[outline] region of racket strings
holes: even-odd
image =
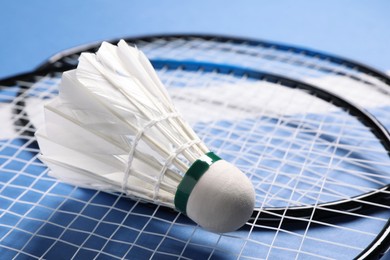
[[[361,145],[376,139],[372,134],[370,135],[365,134],[365,137],[362,139],[359,138],[359,142],[355,146],[342,144],[340,139],[345,138],[340,136],[345,135],[352,140],[356,133],[357,132],[367,133],[367,127],[359,125],[359,127],[355,128],[351,127],[351,121],[355,120],[348,120],[347,121],[348,117],[338,116],[342,119],[341,124],[339,118],[333,121],[337,122],[336,126],[339,130],[339,133],[333,133],[336,137],[336,143],[333,141],[331,142],[328,141],[328,146],[330,142],[330,149],[333,150],[331,154],[331,159],[328,164],[323,165],[329,172],[335,169],[328,166],[333,166],[331,160],[337,160],[339,165],[342,161],[342,159],[348,159],[352,153],[361,152],[367,152],[367,150],[370,150],[370,146],[362,148],[359,147],[363,146]],[[318,124],[320,129],[314,136],[313,140],[322,140],[321,136],[327,132],[320,130],[327,126],[328,118],[324,117]],[[313,183],[316,187],[319,181],[321,183],[319,192],[317,192],[317,197],[323,192],[325,180],[327,179],[327,176],[322,176],[320,179],[316,178],[317,183]],[[335,156],[334,150],[338,149],[344,149],[349,151],[342,156]],[[376,148],[372,150],[387,156],[387,152],[383,149],[376,149]],[[307,236],[308,230],[310,225],[308,225],[306,229],[305,234],[301,240],[304,241]],[[316,222],[309,218],[308,223],[323,224],[325,222]],[[357,186],[346,183],[345,186],[352,187],[360,188],[360,186]],[[364,161],[359,159],[358,162],[359,163],[353,162],[355,164],[359,164],[364,165]],[[297,252],[302,254],[302,242]],[[354,229],[345,229],[351,231],[360,232],[360,230]],[[308,158],[312,159],[312,162],[316,160],[309,156],[303,156],[304,158]],[[350,215],[359,216],[363,216],[360,214],[349,213]],[[340,196],[341,199],[344,199],[349,196],[343,195],[345,196]],[[372,233],[362,232],[361,233],[365,234],[376,235]],[[335,178],[331,178],[333,182],[338,183]],[[305,128],[307,127],[300,127],[298,124],[297,129]],[[270,133],[271,136],[275,135],[275,131]],[[335,227],[336,225],[327,224],[328,226]],[[352,130],[353,135],[347,135]],[[301,168],[307,168],[307,161],[305,167]],[[274,248],[272,243],[270,248]],[[272,182],[271,181],[271,185],[276,183]],[[349,171],[347,172],[351,173],[354,171]],[[266,194],[270,194],[270,192],[266,192]],[[279,122],[284,121],[279,119]],[[309,149],[309,152],[312,152],[311,149]],[[384,222],[386,220],[380,219]],[[313,148],[314,144],[310,147]],[[280,160],[283,161],[284,157]],[[298,151],[294,151],[295,154]],[[376,175],[377,177],[382,175]],[[293,190],[297,190],[294,187]],[[354,147],[357,151],[353,149]],[[378,145],[378,142],[375,144]],[[337,169],[341,170],[342,168]],[[364,176],[361,178],[365,178]],[[368,191],[368,189],[364,191]]]
[[[378,144],[377,140],[375,144],[368,146],[364,143],[375,141],[375,137],[369,133],[367,135],[367,127],[358,124],[355,128],[356,123],[351,120],[347,122],[337,122],[344,117],[333,112],[335,119],[331,118],[325,118],[319,123],[320,127],[319,129],[315,129],[315,128],[307,130],[306,124],[312,125],[318,123],[311,119],[297,120],[295,118],[289,121],[280,115],[284,113],[278,112],[280,113],[274,113],[279,115],[279,123],[276,123],[279,126],[274,128],[274,131],[257,133],[254,135],[263,139],[265,139],[267,135],[273,137],[274,139],[269,139],[269,143],[265,146],[269,150],[265,153],[262,151],[258,152],[264,156],[268,156],[274,153],[288,151],[291,153],[289,162],[294,166],[299,166],[301,162],[296,162],[292,157],[301,158],[306,160],[310,160],[310,164],[327,169],[328,165],[320,160],[317,159],[327,153],[332,154],[334,160],[337,160],[337,163],[332,164],[334,170],[347,171],[351,174],[364,175],[363,173],[359,173],[358,170],[344,170],[340,164],[344,163],[345,158],[348,158],[348,163],[356,166],[367,167],[368,174],[374,177],[377,176],[369,172],[373,172],[374,166],[368,165],[370,160],[362,158],[354,158],[351,154],[356,153],[369,152],[372,153],[376,152],[381,155],[387,156],[385,150],[377,148]],[[249,135],[241,135],[245,137],[232,138],[232,133],[228,133],[226,139],[231,140],[226,146],[223,146],[222,152],[229,150],[229,146],[233,147],[240,145],[241,148],[237,152],[233,150],[235,157],[242,152],[242,150],[250,140]],[[294,150],[290,148],[286,149],[281,145],[271,145],[271,141],[275,141],[276,137],[279,137],[276,131],[281,129],[284,130],[291,130],[291,128],[303,136],[302,138],[298,138],[293,132],[285,137],[281,137],[288,146],[295,146]],[[346,129],[344,130],[346,137],[341,138],[349,141],[346,144],[340,142],[336,144],[331,140],[327,140],[321,137],[327,134],[333,139],[332,135],[336,138],[339,134],[328,130],[324,130],[324,128],[331,128],[336,129]],[[222,143],[226,133],[223,132],[226,126],[221,126],[217,125],[212,128],[221,133],[213,135],[213,140],[208,142]],[[306,139],[310,137],[317,144],[322,147],[321,149],[306,151],[307,143]],[[365,135],[359,138],[358,143],[351,145],[348,144],[350,140],[355,140],[356,135],[362,133]],[[323,152],[324,148],[325,150],[346,150],[346,154],[339,155],[333,151]],[[279,160],[282,166],[286,164],[284,157],[275,156],[275,160]],[[239,128],[242,121],[235,124],[237,125],[232,125],[231,128]],[[296,124],[300,121],[304,122],[302,127]],[[381,184],[387,183],[377,181],[373,178],[372,181]],[[191,96],[195,101],[192,103],[196,103],[196,97]],[[275,125],[274,122],[270,122],[269,126]],[[268,122],[260,122],[265,126]],[[247,131],[247,128],[243,128],[242,132]],[[262,106],[267,107],[267,102]],[[270,100],[275,99],[271,95]],[[353,134],[348,135],[348,131]],[[257,131],[253,130],[250,134]],[[270,170],[275,170],[274,168],[270,168]],[[292,124],[295,128],[290,127]],[[302,155],[305,151],[307,154]],[[304,103],[302,107],[306,107]],[[327,121],[334,121],[337,123],[331,122]],[[361,178],[369,178],[364,176]],[[285,153],[285,156],[290,153]],[[335,181],[334,177],[332,180]],[[260,163],[255,164],[259,165]]]
[[[307,232],[309,227],[311,223],[312,217],[314,213],[317,206],[319,197],[321,194],[325,182],[326,181],[322,181],[322,185],[321,183],[320,189],[316,198],[314,198],[316,202],[315,201],[313,212],[308,222],[304,233],[301,239],[301,241],[298,250],[297,248],[297,253],[296,257],[298,257],[298,255],[303,253],[302,247],[303,243],[303,242],[307,237]],[[288,199],[289,201],[293,201],[294,193],[296,190],[300,181],[300,179],[303,174],[303,170],[307,164],[307,160],[305,159],[302,163],[302,168],[298,174],[288,182],[286,184],[287,188],[289,186],[293,179],[294,181],[294,186],[292,187],[292,191]],[[271,244],[268,251],[266,259],[267,258],[269,258],[276,242],[277,240],[278,235],[281,229],[283,221],[281,221],[275,233]],[[282,219],[284,218],[287,211],[287,207],[289,207],[291,203],[289,203],[283,213],[281,217]],[[314,143],[312,143],[309,148],[308,150],[309,154],[314,148]],[[323,179],[325,180],[326,176],[326,175],[323,177],[319,178],[319,180],[315,183],[312,185],[314,186],[320,181]],[[319,126],[320,130],[322,124],[325,119],[325,118],[320,121]],[[276,180],[276,178],[274,178],[272,184],[270,185],[273,185]],[[298,124],[297,129],[299,129],[302,127]],[[271,193],[269,189],[267,195]],[[293,135],[296,137],[297,133]],[[320,137],[318,136],[315,138],[317,139]],[[309,156],[305,158],[310,158]],[[301,198],[302,196],[304,194],[301,194]],[[289,150],[289,146],[287,149]]]
[[[258,45],[230,42],[226,42],[215,39],[203,39],[196,37],[186,41],[182,39],[167,39],[169,48],[175,46],[174,52],[164,56],[165,50],[164,39],[157,40],[158,44],[154,45],[154,42],[140,42],[140,47],[152,58],[165,58],[171,55],[185,59],[195,59],[205,61],[209,61],[222,64],[231,64],[233,60],[234,63],[245,67],[257,69],[290,77],[308,82],[333,92],[352,101],[357,104],[367,108],[372,113],[385,125],[390,126],[390,121],[387,115],[375,109],[371,109],[372,105],[381,102],[389,106],[389,93],[388,86],[380,79],[370,74],[364,73],[357,67],[347,63],[339,62],[336,63],[325,55],[314,55],[292,49],[287,51],[284,49],[273,48],[268,45]],[[273,54],[274,59],[283,61],[281,62],[275,62],[269,57],[255,54],[258,52],[269,52],[270,49]],[[223,46],[228,45],[228,47],[217,48],[214,46]],[[248,48],[252,51],[243,51]]]
[[[332,113],[337,115],[336,120],[332,120],[337,123],[335,128],[340,129],[338,133],[332,133],[336,138],[336,143],[333,141],[325,141],[320,137],[328,132],[323,130],[323,128],[330,128],[326,125],[332,126],[332,124],[327,123],[330,119],[324,116],[320,123],[316,122],[319,126],[319,131],[312,130],[315,134],[312,140],[319,140],[328,145],[327,149],[331,149],[331,159],[336,160],[338,161],[336,166],[343,162],[343,159],[348,159],[352,153],[361,152],[367,152],[367,150],[370,150],[370,146],[365,147],[361,148],[362,144],[369,143],[376,138],[371,134],[367,134],[367,127],[361,125],[360,123],[358,127],[352,127],[351,124],[356,124],[355,119],[351,120],[348,120],[348,117],[340,116],[334,112]],[[335,184],[339,183],[335,178],[327,178],[322,176],[321,178],[311,178],[316,181],[313,185],[318,187],[318,182],[320,182],[321,189],[315,195],[320,196],[325,190],[324,186],[325,180],[329,181],[331,179]],[[359,139],[355,146],[342,144],[340,140],[344,138],[348,138],[353,139],[356,137],[356,133],[364,133],[364,137]],[[313,124],[313,120],[308,120],[305,118],[301,121],[305,122],[300,124],[305,126],[300,126],[299,124],[295,123],[297,131],[298,132],[302,129],[307,129],[306,125],[306,121],[312,121],[309,123]],[[325,163],[321,163],[323,167],[327,169],[327,171],[336,170],[340,170],[344,168],[337,168],[331,163],[331,160],[328,162],[333,168]],[[324,222],[316,221],[309,219],[307,223],[311,223],[325,225],[331,227],[338,227],[340,226],[328,224]],[[344,228],[346,230],[368,235],[375,236],[375,234],[367,232],[362,232],[358,229],[352,229]],[[342,156],[339,156],[333,152],[338,149],[343,149],[349,151]],[[364,163],[369,161],[366,161],[359,159],[355,163],[356,159],[352,160],[352,164],[359,165],[365,165]],[[381,154],[387,155],[386,151],[382,149],[377,149],[375,145],[370,145],[373,146],[373,150]],[[360,186],[352,185],[348,183],[343,183],[341,184],[347,187],[360,188],[360,193],[362,190]],[[364,176],[361,178],[365,178],[363,173],[357,173],[356,171],[348,170],[348,173],[355,173],[359,177]],[[360,217],[365,216],[361,214],[351,213],[347,212],[346,214],[351,216]],[[338,199],[344,199],[351,196],[343,194],[338,193],[339,196]],[[311,163],[316,162],[315,158],[308,156],[301,156],[304,158],[310,158]],[[284,125],[289,124],[284,122],[285,119],[279,119],[279,124]],[[307,231],[310,225],[309,224],[304,235],[302,241],[307,237]],[[298,149],[293,151],[295,156],[298,156],[295,154],[300,154]],[[247,143],[249,139],[247,136],[242,143]],[[239,143],[240,139],[233,138],[235,143]],[[268,134],[271,136],[276,136],[275,131]],[[375,177],[382,175],[377,175],[369,174],[370,171],[367,171],[368,175],[372,175]],[[226,139],[232,139],[231,133]],[[301,167],[306,169],[309,163],[307,161],[305,167]],[[386,219],[372,218],[378,220],[384,221]],[[256,134],[256,136],[261,136],[266,133]],[[221,127],[217,125],[217,127],[212,126],[220,130]],[[301,248],[296,252],[302,253]],[[340,137],[341,134],[346,135],[346,137]],[[317,151],[318,156],[324,155],[318,152]],[[371,189],[369,188],[363,190],[368,191]],[[271,184],[276,185],[275,182],[271,182]],[[352,131],[352,135],[347,134]],[[274,151],[278,147],[274,146]],[[226,147],[224,147],[223,151],[226,151]],[[280,161],[285,161],[283,157]],[[271,193],[266,191],[266,195]],[[274,248],[271,243],[270,248]],[[313,153],[312,148],[309,152]],[[298,178],[296,177],[291,180],[295,180]],[[342,112],[347,114],[349,113],[344,111]],[[382,184],[386,182],[380,182],[379,184]],[[314,145],[312,142],[311,149]],[[341,210],[336,212],[342,213]],[[378,145],[378,140],[375,144]],[[291,189],[295,191],[298,189]],[[308,192],[306,188],[305,193]],[[297,201],[294,199],[293,203]],[[239,153],[243,152],[242,149]],[[264,106],[268,106],[265,103]],[[337,194],[336,190],[333,194],[335,193]],[[292,200],[286,200],[289,202]],[[220,136],[225,136],[223,135],[217,135]],[[270,154],[268,153],[262,153],[265,154]],[[301,247],[303,245],[301,242]],[[275,169],[272,170],[275,172]],[[341,229],[344,229],[342,226]],[[340,119],[342,120],[340,123]]]
[[[303,249],[304,243],[305,240],[308,235],[309,229],[312,224],[313,226],[313,219],[315,211],[318,206],[320,197],[325,185],[326,181],[327,177],[328,179],[328,174],[332,169],[332,162],[334,159],[333,152],[332,154],[329,162],[329,166],[325,174],[322,178],[319,178],[319,180],[322,180],[321,183],[319,192],[317,196],[317,200],[314,205],[312,213],[310,216],[309,220],[310,220],[307,225],[305,231],[298,249],[298,253],[296,257],[296,259],[297,259]],[[340,142],[340,137],[338,137],[336,141],[336,147]],[[343,127],[341,131],[340,129],[340,134],[342,134],[341,132],[345,131]],[[321,128],[322,123],[321,121],[320,128]]]
[[[175,57],[175,59],[194,59],[204,61],[210,61],[222,64],[230,64],[234,61],[235,64],[244,65],[249,68],[253,68],[271,72],[310,82],[343,96],[348,96],[349,99],[359,104],[366,105],[370,100],[370,104],[378,104],[380,99],[388,105],[389,98],[383,99],[384,95],[388,95],[389,91],[386,84],[381,80],[370,74],[365,73],[350,64],[337,61],[337,63],[325,55],[314,54],[309,52],[299,51],[293,48],[280,48],[275,45],[263,44],[254,45],[250,43],[221,40],[217,38],[205,39],[198,37],[181,38],[169,37],[167,38],[156,38],[152,40],[144,41],[138,41],[136,44],[151,58],[164,58]],[[273,63],[271,59],[265,59],[255,53],[260,53],[266,53],[271,52],[276,59],[283,60],[282,66]],[[390,121],[386,115],[377,110],[369,110],[375,115],[386,125],[390,125]],[[75,58],[70,64],[77,62],[77,55],[71,55]],[[312,63],[306,64],[308,59]],[[311,75],[305,75],[309,71]],[[355,91],[348,91],[352,88]],[[288,61],[293,58],[293,62]]]
[[[295,122],[297,121],[296,119],[294,123],[293,134],[290,136],[294,136],[296,137],[300,130],[303,129],[307,129],[307,121],[305,117],[308,117],[304,115],[303,118],[299,118],[303,120],[298,120],[299,123]],[[286,127],[286,125],[289,125],[293,124],[290,122],[286,122],[287,120],[283,118],[279,118],[278,120],[277,118],[277,125],[283,126],[284,130],[292,127],[289,126]],[[301,142],[300,145],[300,149],[296,149],[289,152],[293,152],[295,154],[301,152],[301,151],[306,149],[307,148],[302,148],[305,144],[307,147],[307,142],[304,138],[303,141],[299,140]],[[321,131],[315,133],[315,136],[311,135],[311,141],[314,140],[319,140],[323,142],[325,141],[320,138],[320,135],[324,133]],[[291,148],[294,144],[294,142],[291,142],[291,137],[289,138],[285,138],[284,142],[289,144],[286,145]],[[320,129],[324,127],[326,121],[328,121],[325,116],[320,122]],[[275,145],[274,144],[273,151],[269,151],[264,154],[271,154],[275,152],[275,150],[280,149],[281,148]],[[326,225],[333,228],[336,227],[341,228],[336,225],[332,225],[328,224],[328,225],[324,222],[320,222],[316,223],[317,224]],[[293,182],[298,183],[297,179],[300,179],[296,176],[290,176],[290,178]],[[277,235],[275,235],[275,240],[273,243],[269,244],[270,248],[273,248],[273,250],[278,247],[274,245]],[[231,137],[235,134],[231,132],[227,137],[227,140],[232,139],[236,141],[237,143],[236,139]],[[311,147],[311,151],[309,148],[309,154],[313,153],[313,149],[314,143],[312,142],[308,145]],[[276,132],[279,130],[276,127],[273,132],[269,133],[269,136],[275,135],[277,136]],[[231,125],[233,128],[237,128],[241,125],[239,123],[235,123]],[[305,254],[305,252],[301,249],[300,251],[298,248],[295,252],[299,254]],[[305,238],[310,240],[312,238],[306,234],[305,236],[301,237],[301,240]],[[224,128],[217,124],[215,129],[221,130]],[[331,142],[330,148],[327,149],[334,149],[335,144]],[[286,158],[283,158],[280,160],[282,163],[286,163]],[[311,161],[310,163],[314,163],[315,159],[311,158],[311,159],[306,159]],[[287,111],[289,111],[288,106],[287,106],[282,110]],[[314,181],[318,181],[318,178],[313,178],[312,181]],[[272,138],[268,138],[268,142],[272,142]],[[247,137],[244,143],[248,143],[248,139]],[[274,180],[271,184],[276,185],[277,185]],[[259,136],[263,134],[256,133],[256,136]],[[366,232],[361,232],[365,234],[373,235]],[[256,122],[257,127],[261,124],[257,122]],[[317,195],[322,194],[320,190],[317,194]],[[315,221],[309,220],[307,221],[309,222],[313,222],[315,223]],[[345,230],[352,231],[351,230],[343,228],[341,229]],[[282,187],[286,188],[286,185],[281,185]],[[287,202],[291,202],[291,200],[287,200]],[[280,228],[278,232],[282,232]],[[309,251],[307,255],[311,255]],[[256,132],[255,129],[253,129],[253,132]],[[225,146],[223,150],[224,152],[226,147]],[[312,183],[316,187],[315,183],[316,182]],[[306,167],[308,163],[309,164],[307,161],[306,163]],[[313,122],[309,123],[313,125]],[[233,144],[227,144],[230,146]],[[236,155],[237,153],[238,152],[233,153]],[[261,165],[261,160],[259,160],[259,161]],[[306,158],[310,158],[311,157],[304,157]],[[293,190],[297,191],[295,190],[297,189],[292,189]],[[274,195],[277,196],[277,193]],[[322,241],[320,240],[315,240],[318,241]],[[186,80],[188,79],[184,79],[182,80]],[[283,114],[281,113],[279,112],[279,114]],[[240,143],[240,141],[238,141],[238,143]],[[293,100],[293,98],[290,99]],[[287,141],[290,140],[290,142]],[[345,122],[344,125],[346,124]],[[321,155],[320,153],[319,156]]]
[[[380,214],[325,208],[320,204],[372,191],[388,183],[389,176],[385,169],[390,166],[388,154],[370,129],[346,111],[307,94],[303,99],[300,90],[290,90],[279,84],[255,81],[248,78],[203,71],[187,72],[180,69],[170,70],[163,68],[159,72],[176,104],[184,103],[188,107],[179,109],[203,140],[215,151],[247,172],[255,186],[257,194],[256,201],[265,213],[273,214],[281,220],[278,226],[251,224],[243,230],[225,235],[211,234],[195,226],[182,216],[174,213],[169,213],[157,206],[146,206],[118,195],[85,190],[60,183],[47,176],[45,167],[35,159],[39,149],[33,145],[35,139],[24,132],[42,123],[35,107],[56,95],[59,78],[55,76],[43,77],[33,83],[19,82],[29,89],[22,94],[16,89],[13,98],[0,92],[0,99],[8,99],[20,114],[15,116],[15,120],[29,120],[29,127],[17,126],[17,133],[1,141],[1,150],[14,149],[14,154],[1,155],[1,172],[10,177],[6,182],[1,178],[0,200],[7,203],[0,207],[0,217],[15,218],[16,222],[0,222],[6,233],[1,233],[2,241],[1,248],[14,252],[16,256],[26,256],[37,259],[41,256],[48,258],[60,249],[68,248],[72,259],[88,253],[94,257],[105,256],[115,259],[139,253],[155,258],[166,257],[189,259],[195,254],[204,259],[227,256],[244,259],[274,258],[333,259],[356,255],[364,249],[388,219]],[[231,42],[229,46],[218,47],[216,42],[195,43],[196,48],[189,45],[187,40],[170,44],[171,52],[164,52],[167,41],[157,40],[151,43],[145,42],[157,57],[176,57],[186,57],[186,48],[194,48],[188,55],[218,49],[216,57],[197,56],[199,60],[213,60],[219,63],[226,63],[226,58],[240,65],[256,66],[263,61],[265,70],[288,70],[302,76],[300,70],[310,68],[307,76],[337,74],[338,66],[329,61],[313,59],[293,70],[295,60],[301,59],[298,54],[285,52],[288,58],[279,57],[278,68],[266,61],[268,57],[281,55],[280,50],[271,49],[247,62],[246,57],[253,54],[248,49],[259,49],[259,46],[243,46],[239,48],[237,43]],[[299,206],[316,204],[313,214],[318,210],[333,211],[350,220],[328,219],[302,218],[267,210],[276,206]],[[358,85],[367,85],[365,81],[350,78],[337,86],[346,89]],[[11,239],[17,234],[26,237],[22,246],[10,245]],[[355,199],[363,204],[368,204],[388,211],[389,206],[362,199]],[[374,81],[373,77],[351,69],[350,75]],[[38,239],[46,242],[43,252],[33,251]],[[15,162],[24,163],[20,169],[9,169],[4,166]],[[23,191],[18,195],[8,195],[9,188]],[[359,95],[360,100],[375,99],[379,96]],[[221,98],[209,96],[218,87]],[[18,178],[34,179],[27,184],[18,182]],[[332,73],[321,69],[331,65],[336,68]],[[206,112],[200,107],[219,108],[215,111]],[[324,83],[324,89],[334,84],[335,80]],[[291,227],[287,224],[292,220],[301,223]],[[382,106],[387,107],[387,100],[382,94]],[[223,52],[234,52],[231,56],[219,55]],[[245,88],[241,96],[234,89]],[[70,234],[78,236],[78,241],[69,238]],[[32,154],[31,159],[23,153],[18,149]],[[20,136],[26,142],[16,142]],[[18,210],[21,204],[28,210]],[[98,246],[91,241],[102,241]],[[109,228],[110,232],[104,232],[103,227]],[[66,62],[72,62],[76,55]],[[246,59],[236,59],[240,55]],[[319,62],[325,63],[314,67]],[[262,217],[260,212],[256,219]]]
[[[250,58],[241,61],[245,62],[254,61],[261,62],[269,68],[276,66],[269,61],[279,63],[279,69],[283,68],[282,64],[288,64],[284,68],[294,67],[294,72],[299,67],[304,67],[306,71],[311,71],[312,75],[320,75],[317,73],[331,73],[349,77],[367,83],[371,81],[384,86],[385,84],[380,80],[372,76],[362,72],[356,67],[352,67],[346,63],[336,63],[326,57],[321,57],[321,55],[309,55],[304,51],[298,51],[293,48],[287,49],[281,49],[274,45],[256,45],[244,42],[237,43],[233,42],[225,41],[218,39],[204,39],[195,37],[187,40],[179,39],[175,40],[169,39],[166,40],[162,39],[156,41],[140,42],[139,45],[144,51],[153,56],[154,53],[160,55],[165,52],[161,50],[166,48],[170,50],[167,56],[174,57],[176,56],[189,58],[198,57],[198,59],[203,61],[212,59],[224,63],[231,58],[240,55],[244,55]],[[194,56],[193,53],[199,53],[203,56]],[[222,57],[216,54],[225,53]],[[189,54],[188,50],[194,52]]]
[[[203,61],[211,61],[217,63],[224,64],[234,62],[234,64],[244,65],[250,68],[260,69],[271,72],[310,82],[315,81],[320,86],[329,79],[334,81],[335,84],[327,83],[324,87],[333,91],[353,86],[355,91],[349,91],[347,95],[361,93],[363,91],[357,91],[355,87],[361,85],[377,91],[367,91],[362,93],[373,93],[377,92],[388,95],[389,91],[386,84],[380,79],[370,74],[360,71],[360,68],[344,62],[338,61],[337,62],[325,55],[315,54],[292,48],[280,48],[276,45],[262,44],[255,45],[251,43],[222,40],[217,38],[205,39],[198,37],[191,37],[186,39],[171,37],[166,39],[162,38],[156,38],[152,40],[144,41],[140,40],[136,44],[147,54],[149,58],[166,58],[173,57],[181,59],[187,59]],[[64,58],[63,62],[70,64],[77,64],[78,55],[71,55]],[[342,87],[338,81],[351,81],[348,85]],[[366,97],[362,99],[352,99],[357,101],[366,100]],[[335,93],[346,94],[343,91]],[[246,58],[236,59],[242,56]]]

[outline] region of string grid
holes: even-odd
[[[201,229],[184,216],[163,207],[128,198],[124,194],[80,188],[59,182],[47,175],[47,169],[37,158],[39,151],[33,134],[42,121],[42,105],[56,95],[60,74],[52,74],[30,81],[20,81],[14,86],[5,86],[0,89],[1,112],[3,125],[0,138],[0,253],[7,258],[26,259],[49,259],[61,257],[65,259],[221,259],[343,259],[356,257],[375,237],[389,219],[389,206],[375,205],[378,209],[371,213],[342,212],[339,218],[322,220],[300,219],[291,226],[287,222],[294,217],[280,215],[282,221],[276,226],[252,224],[238,231],[226,234],[214,234]],[[214,71],[187,71],[180,68],[173,70],[163,67],[158,72],[179,111],[210,149],[248,174],[256,189],[256,205],[264,210],[270,207],[284,207],[310,205],[320,208],[322,203],[347,198],[371,191],[389,183],[390,160],[387,152],[370,130],[348,111],[300,90],[287,88],[279,83],[253,79],[245,75],[239,77]],[[390,107],[385,84],[372,76],[317,57],[308,57],[288,50],[283,52],[273,48],[193,38],[185,39],[157,38],[151,41],[139,41],[136,45],[152,59],[168,59],[205,61],[223,64],[229,63],[279,74],[286,73],[289,77],[312,83],[348,98],[366,108],[390,129],[390,123],[387,114]],[[68,62],[75,63],[75,57],[70,56]],[[352,89],[356,89],[356,94],[350,95]]]

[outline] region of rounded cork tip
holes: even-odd
[[[235,166],[223,160],[219,160],[211,165],[210,167],[197,182],[189,197],[186,209],[188,217],[207,230],[218,233],[222,233],[234,231],[238,229],[246,223],[252,214],[255,202],[255,192],[252,184],[248,177],[244,174]]]

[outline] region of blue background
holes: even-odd
[[[52,55],[62,50],[82,44],[107,39],[150,34],[173,33],[202,33],[241,36],[268,40],[306,47],[339,55],[368,64],[383,71],[390,71],[390,1],[382,0],[337,0],[315,1],[291,0],[265,1],[245,0],[241,1],[207,0],[186,1],[172,0],[159,1],[103,0],[91,1],[69,0],[57,1],[43,0],[29,1],[18,0],[6,1],[2,0],[0,6],[0,78],[31,70]]]
[[[24,0],[0,0],[0,78],[31,70],[54,54],[62,50],[83,44],[108,39],[151,34],[172,33],[200,33],[230,35],[269,40],[299,46],[311,48],[346,57],[365,63],[384,71],[390,71],[390,0],[323,0],[319,1],[299,0],[280,0],[272,1],[238,0],[234,1],[220,0],[195,0],[191,1],[177,0],[154,1],[150,0],[99,0],[93,1],[71,0],[38,0],[32,1]]]

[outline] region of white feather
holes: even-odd
[[[177,187],[183,175],[194,161],[208,151],[204,144],[198,143],[198,139],[194,132],[181,118],[174,107],[168,94],[151,65],[143,53],[121,41],[117,47],[105,42],[96,54],[83,53],[80,57],[77,69],[63,73],[59,96],[45,106],[45,126],[36,133],[41,150],[41,159],[51,168],[51,175],[75,185],[109,191],[125,192],[129,196],[133,196],[174,208],[173,201]]]

